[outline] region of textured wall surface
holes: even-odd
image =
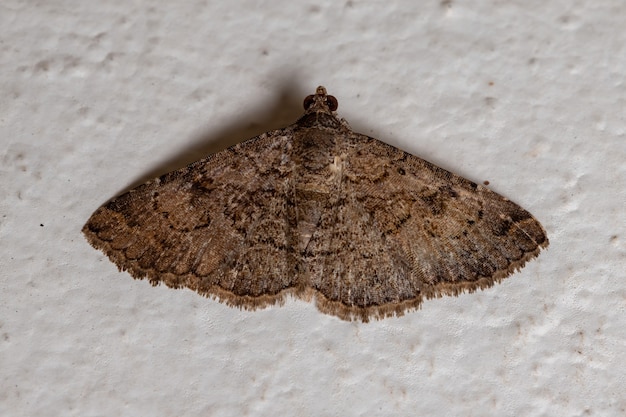
[[[81,2],[54,0],[39,3],[7,0],[0,5],[0,410],[1,416],[200,415],[396,416],[400,415],[499,416],[616,416],[626,414],[626,369],[626,285],[626,119],[626,31],[622,28],[626,5],[622,0],[540,2],[536,1],[293,1]],[[353,127],[478,182],[489,181],[491,188],[525,207],[541,221],[550,236],[551,246],[519,273],[486,291],[424,302],[422,310],[369,324],[343,322],[300,300],[256,312],[239,311],[186,290],[174,290],[131,279],[86,242],[79,230],[96,207],[127,188],[262,132],[289,124],[301,114],[301,99],[321,83],[339,100],[339,112]]]

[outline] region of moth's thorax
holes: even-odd
[[[336,132],[342,129],[343,125],[340,119],[336,115],[329,111],[325,110],[320,110],[318,111],[308,111],[295,123],[301,128],[311,128],[324,129]]]
[[[342,156],[344,145],[339,136],[325,129],[311,128],[309,129],[300,129],[294,136],[293,147],[294,163],[298,167],[296,175],[296,188],[321,193],[334,193],[341,179],[344,158]]]
[[[340,137],[326,129],[308,128],[299,130],[294,136],[293,147],[294,162],[297,168],[294,179],[297,231],[300,253],[306,252],[313,234],[316,229],[323,214],[339,198],[344,168],[345,155],[342,155],[343,142]]]

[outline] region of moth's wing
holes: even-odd
[[[417,308],[423,299],[461,293],[491,286],[521,267],[549,244],[546,233],[538,221],[528,212],[516,204],[488,189],[449,172],[419,158],[369,137],[355,133],[346,140],[343,152],[343,175],[340,195],[334,208],[319,225],[327,236],[325,264],[322,273],[313,279],[313,288],[319,292],[318,305],[321,310],[346,319],[358,318],[365,321],[372,317],[400,315],[407,309]]]
[[[136,279],[148,278],[153,285],[162,282],[171,287],[188,287],[204,295],[215,296],[231,305],[254,308],[282,301],[286,292],[298,290],[298,277],[291,239],[295,218],[293,207],[293,165],[291,158],[290,128],[266,133],[142,185],[114,199],[98,209],[84,226],[83,231],[91,244],[102,251],[122,270],[127,270]]]

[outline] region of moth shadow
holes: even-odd
[[[274,101],[259,101],[257,108],[242,112],[239,116],[219,131],[215,131],[200,133],[191,146],[185,148],[169,158],[159,163],[136,179],[126,188],[121,193],[132,189],[152,179],[184,167],[203,158],[271,130],[283,128],[295,122],[303,113],[302,101],[304,97],[297,87],[290,84],[282,87],[275,96]]]

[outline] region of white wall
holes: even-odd
[[[0,412],[4,416],[289,415],[610,416],[626,414],[625,344],[626,194],[626,55],[625,4],[622,0],[578,1],[307,1],[80,2],[56,0],[38,2],[3,1],[0,10]],[[185,290],[173,290],[130,279],[86,242],[79,230],[96,207],[129,187],[259,133],[288,124],[300,115],[302,98],[321,83],[339,99],[339,113],[358,131],[377,137],[478,182],[489,180],[491,188],[524,206],[546,226],[552,245],[521,272],[485,292],[425,302],[421,311],[369,324],[344,322],[318,312],[312,304],[291,300],[285,306],[244,313]]]

